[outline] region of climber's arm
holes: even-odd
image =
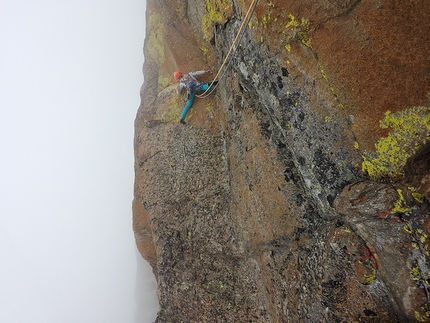
[[[206,74],[212,74],[212,71],[210,70],[199,70],[201,71],[190,72],[189,75],[193,77]]]

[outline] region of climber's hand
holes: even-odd
[[[207,70],[206,73],[208,74],[212,74],[214,73],[210,70]]]

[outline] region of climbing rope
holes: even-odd
[[[236,44],[239,43],[243,35],[242,33],[244,28],[248,23],[256,7],[258,0],[253,0],[249,8],[234,40],[218,72],[207,90],[200,95],[195,95],[200,98],[205,98],[209,96],[215,90],[219,83],[213,84],[217,81],[218,77],[222,78],[225,74],[228,67],[231,61],[230,56],[231,54],[236,52],[237,49]]]

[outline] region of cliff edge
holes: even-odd
[[[213,95],[195,101],[185,125],[178,122],[187,97],[176,94],[172,73],[177,70],[186,72],[204,69],[219,70],[252,0],[147,0],[144,76],[140,105],[135,122],[135,185],[133,205],[133,227],[139,252],[151,265],[157,278],[160,307],[156,322],[430,322],[430,255],[429,251],[430,211],[430,7],[427,0],[402,1],[326,0],[259,0],[226,72]]]

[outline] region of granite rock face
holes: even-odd
[[[229,49],[251,2],[242,0],[147,0],[144,81],[141,93],[142,101],[135,120],[135,194],[133,204],[133,222],[137,246],[142,255],[152,266],[157,279],[160,308],[156,322],[424,322],[430,320],[430,259],[429,255],[430,137],[430,7],[425,0],[402,2],[394,1],[260,0],[227,69],[213,95],[196,100],[184,126],[177,121],[187,98],[176,94],[172,74],[176,69],[185,72],[203,69],[218,69]]]

